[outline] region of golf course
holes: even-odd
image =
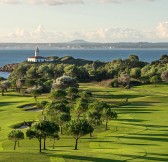
[[[168,110],[168,84],[164,83],[161,83],[156,86],[152,84],[137,86],[130,88],[132,89],[116,88],[110,88],[101,86],[95,82],[91,83],[80,83],[79,90],[88,90],[92,92],[94,98],[100,101],[104,101],[110,104],[124,103],[125,99],[128,100],[127,104],[120,104],[112,109],[118,114],[118,118],[110,120],[108,124],[108,130],[105,130],[105,125],[104,123],[94,130],[92,137],[88,135],[79,139],[78,150],[74,150],[75,141],[72,136],[66,134],[60,135],[60,139],[55,141],[55,147],[53,150],[53,139],[46,138],[46,150],[39,154],[39,143],[37,139],[28,139],[25,134],[25,139],[21,140],[15,151],[13,148],[14,142],[8,139],[9,132],[13,129],[20,129],[25,133],[28,128],[23,126],[24,121],[28,122],[42,120],[42,113],[41,109],[32,109],[21,107],[24,105],[34,103],[34,98],[27,94],[25,95],[14,92],[10,89],[6,92],[4,96],[0,96],[0,162],[77,162],[81,161],[86,162],[118,162],[122,161],[139,162],[164,162],[168,161],[168,116],[167,118]],[[44,94],[38,97],[38,101],[49,100],[48,94]]]

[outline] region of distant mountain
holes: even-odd
[[[68,43],[80,43],[78,44],[83,43],[92,43],[81,39],[76,39],[78,40],[73,40]]]

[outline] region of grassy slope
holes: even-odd
[[[16,108],[16,107],[25,103],[31,103],[35,101],[30,97],[22,97],[15,94],[8,93],[7,96],[0,97],[0,119],[1,123],[0,142],[0,162],[15,162],[43,161],[47,162],[64,161],[70,162],[75,161],[75,162],[80,161],[110,161],[133,161],[137,162],[144,161],[154,162],[163,161],[168,161],[168,157],[167,153],[168,147],[168,125],[167,127],[168,120],[167,116],[168,112],[168,85],[160,85],[157,87],[151,86],[143,86],[134,88],[130,90],[103,88],[91,83],[89,84],[81,84],[81,89],[88,89],[93,91],[95,97],[101,100],[105,100],[109,102],[117,102],[123,100],[127,97],[129,98],[130,105],[121,107],[115,109],[119,114],[118,120],[114,120],[109,123],[109,130],[104,132],[104,125],[100,129],[96,129],[91,140],[88,135],[79,141],[79,150],[73,150],[74,145],[74,141],[71,137],[63,136],[58,142],[57,140],[55,150],[52,149],[52,141],[48,140],[47,145],[48,150],[40,155],[38,152],[38,143],[37,139],[31,140],[26,139],[20,142],[21,146],[15,151],[13,151],[13,143],[7,140],[7,133],[11,130],[10,125],[29,120],[35,120],[41,118],[40,112],[27,112],[22,109]]]

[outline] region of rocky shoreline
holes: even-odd
[[[12,72],[18,65],[18,63],[14,63],[10,64],[7,64],[1,67],[0,68],[0,72]]]

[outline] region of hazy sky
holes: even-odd
[[[0,42],[59,42],[70,41],[76,39],[84,39],[88,41],[105,42],[126,42],[130,41],[137,42],[141,41],[162,42],[168,41],[168,0],[0,0]]]

